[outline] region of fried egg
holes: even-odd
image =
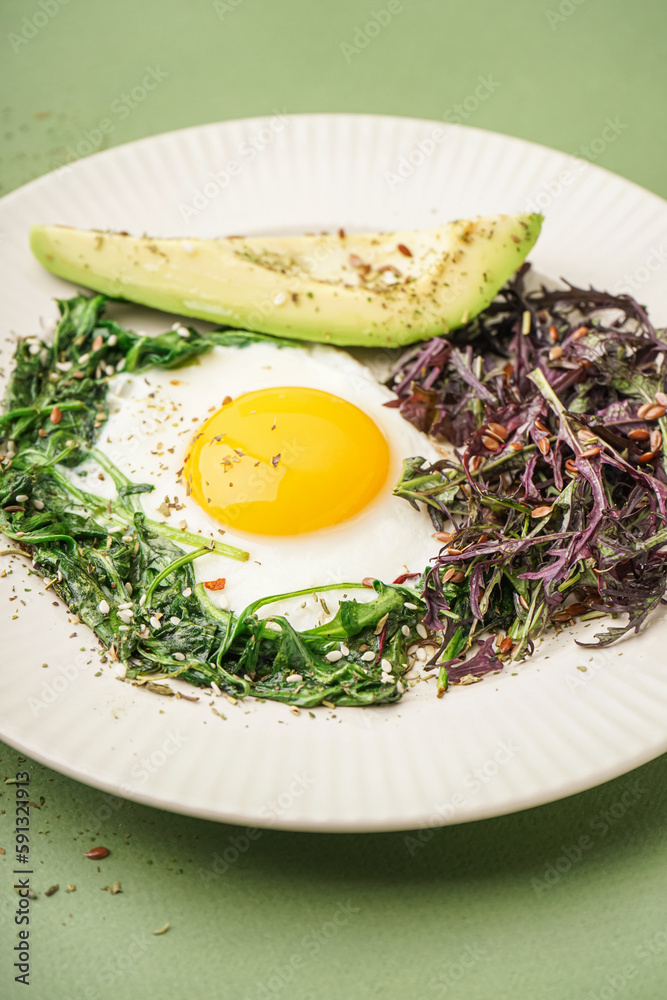
[[[154,520],[244,549],[250,556],[242,563],[214,553],[198,558],[192,565],[197,581],[225,580],[224,591],[210,591],[218,604],[239,611],[260,597],[374,577],[389,583],[406,572],[420,573],[439,549],[428,515],[392,494],[405,458],[418,455],[435,462],[441,456],[429,439],[385,403],[395,398],[365,367],[341,349],[320,345],[281,347],[265,340],[244,346],[218,346],[187,367],[173,371],[152,368],[146,375],[117,374],[110,382],[110,416],[97,444],[131,480],[150,483],[156,489],[142,496],[143,510]],[[315,625],[322,615],[321,605],[302,601],[289,610],[296,628]],[[112,483],[90,462],[82,471],[101,478],[94,491],[112,496]],[[361,600],[373,598],[373,591],[365,590],[347,594]],[[324,607],[334,614],[339,592]],[[265,609],[267,614],[289,609],[275,606]]]

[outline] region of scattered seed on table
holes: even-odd
[[[92,860],[100,860],[108,856],[110,853],[109,849],[103,846],[97,846],[84,853],[84,856]]]

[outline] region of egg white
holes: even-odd
[[[244,347],[217,347],[186,368],[170,371],[154,368],[145,375],[117,374],[110,383],[110,414],[97,445],[130,479],[154,484],[154,492],[142,495],[142,506],[149,517],[247,550],[250,558],[244,564],[214,553],[198,558],[192,566],[198,582],[225,577],[226,587],[216,600],[238,611],[259,597],[373,577],[389,582],[404,572],[421,572],[439,548],[428,515],[391,494],[404,458],[420,455],[434,462],[441,456],[429,439],[383,403],[394,398],[390,390],[376,382],[369,370],[342,350],[326,346],[280,347],[269,342],[257,342]],[[283,386],[301,386],[329,392],[357,406],[372,418],[390,443],[390,471],[386,484],[374,501],[354,518],[325,529],[293,536],[261,536],[230,530],[204,511],[186,492],[179,476],[189,444],[197,428],[222,405],[223,399],[260,389]],[[326,618],[318,602],[302,599],[268,607],[260,615],[289,611],[291,621],[299,628],[311,626]],[[85,487],[107,496],[114,491],[107,477],[91,484],[100,467],[87,462]],[[334,614],[340,592],[332,592],[325,605]],[[370,599],[374,593],[366,589],[347,594],[361,600]]]

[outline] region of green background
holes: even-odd
[[[179,817],[113,798],[18,758],[15,751],[0,744],[0,772],[6,777],[30,766],[32,801],[46,800],[32,818],[36,898],[32,905],[32,997],[38,1000],[241,998],[432,1000],[442,996],[481,1000],[663,999],[667,992],[667,759],[663,758],[598,789],[526,813],[433,832],[421,842],[405,834],[321,835],[258,832]],[[667,13],[662,0],[467,0],[405,0],[386,26],[366,44],[358,31],[388,2],[292,0],[193,0],[178,5],[149,0],[3,0],[0,15],[0,71],[3,83],[1,193],[62,164],[67,145],[77,145],[152,66],[167,77],[115,127],[97,148],[188,125],[279,111],[363,111],[444,119],[486,76],[498,86],[463,122],[576,152],[600,134],[608,117],[627,126],[597,162],[667,197],[666,62]],[[0,997],[26,995],[11,979],[15,937],[10,789],[2,784],[0,934]],[[84,850],[101,842],[112,850],[99,866],[83,857]],[[120,879],[122,894],[99,891]],[[43,891],[57,882],[61,889],[48,898]],[[168,933],[152,936],[168,921]]]

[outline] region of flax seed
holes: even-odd
[[[644,441],[649,440],[650,436],[650,432],[643,428],[637,428],[630,431],[627,435],[630,439],[638,441]]]
[[[505,441],[507,438],[509,433],[506,427],[496,422],[490,422],[487,426],[490,433],[501,441]]]
[[[596,456],[600,454],[601,449],[598,447],[592,447],[582,452],[579,456],[581,458],[591,458]]]
[[[500,447],[500,442],[495,438],[488,435],[482,436],[482,443],[484,447],[488,450],[492,452],[497,452]]]
[[[542,455],[546,456],[550,451],[550,443],[547,437],[542,437],[538,443],[538,447]]]

